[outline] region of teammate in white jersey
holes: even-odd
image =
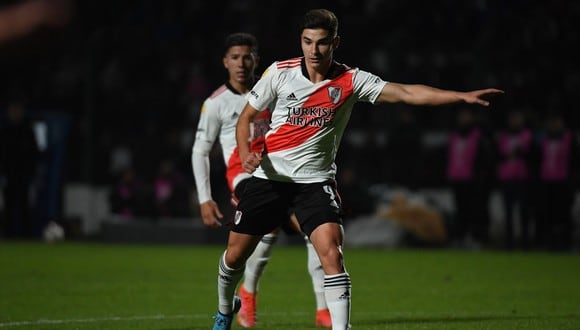
[[[247,257],[262,236],[279,225],[273,219],[279,219],[289,208],[293,210],[303,231],[308,235],[317,252],[323,267],[325,295],[332,319],[332,330],[342,330],[350,328],[351,280],[344,263],[342,250],[343,232],[340,201],[334,178],[336,172],[335,157],[353,106],[356,102],[383,103],[402,103],[435,106],[462,102],[487,106],[485,97],[504,92],[493,88],[464,92],[438,89],[424,85],[412,85],[387,82],[370,73],[338,63],[332,56],[339,43],[338,21],[334,13],[324,9],[315,9],[306,13],[303,20],[301,42],[303,57],[273,63],[264,73],[250,93],[248,101],[238,120],[236,137],[243,168],[254,176],[248,180],[244,194],[239,202],[226,250],[220,258],[218,289],[220,301],[232,301],[233,290],[240,278]],[[266,105],[276,101],[272,114],[271,127],[266,136],[264,152],[260,153],[251,151],[248,141],[251,123]],[[229,306],[219,305],[220,313],[227,314],[233,311],[231,302]]]
[[[211,195],[209,154],[218,137],[226,166],[226,175],[228,187],[232,193],[232,201],[235,205],[244,185],[244,180],[252,177],[242,169],[236,144],[235,129],[238,117],[247,101],[246,97],[256,80],[255,69],[258,64],[257,41],[254,36],[246,33],[233,33],[226,38],[223,62],[229,76],[228,81],[217,89],[204,101],[192,151],[192,164],[203,222],[210,227],[218,227],[222,225],[220,221],[223,215],[218,205],[213,199]],[[256,323],[256,306],[258,282],[270,257],[272,248],[277,238],[278,228],[262,238],[255,250],[248,260],[244,273],[244,282],[239,289],[239,294],[242,299],[242,306],[238,315],[238,322],[244,327],[253,327]],[[312,278],[317,306],[316,325],[330,328],[330,315],[325,301],[323,284],[324,275],[320,262],[312,245],[306,237],[308,256],[308,269]],[[268,105],[252,123],[253,134],[251,139],[252,151],[261,152],[263,148],[264,136],[269,127],[271,113]],[[287,214],[284,219],[289,219]]]

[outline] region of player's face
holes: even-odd
[[[228,70],[229,78],[232,83],[246,84],[254,79],[254,72],[256,68],[258,60],[256,55],[251,52],[251,47],[242,45],[231,47],[225,55],[223,59],[224,67]]]
[[[306,64],[311,67],[315,68],[329,65],[332,59],[334,49],[337,47],[339,39],[328,34],[328,31],[323,29],[303,29],[301,36],[301,45]]]

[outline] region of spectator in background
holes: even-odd
[[[515,241],[514,226],[514,213],[518,211],[521,227],[521,236],[522,248],[529,249],[530,221],[529,185],[530,179],[530,157],[532,146],[533,135],[531,130],[526,126],[524,113],[520,111],[513,111],[509,113],[507,120],[507,126],[499,132],[496,143],[498,159],[497,168],[497,179],[500,185],[505,221],[505,248],[510,249],[514,248]]]
[[[448,143],[447,180],[451,184],[457,219],[455,230],[458,243],[468,248],[478,248],[483,244],[488,243],[489,229],[489,200],[492,175],[492,149],[491,140],[479,123],[471,109],[464,108],[460,110],[457,116],[457,126],[451,134]]]
[[[578,177],[578,147],[576,139],[572,131],[565,127],[563,117],[559,114],[549,114],[545,123],[545,128],[537,141],[537,146],[538,183],[536,192],[537,218],[535,236],[537,247],[554,250],[567,250],[571,248],[572,244],[573,223],[571,215],[575,192],[575,184]]]
[[[149,216],[153,213],[151,193],[149,187],[138,176],[135,170],[132,166],[129,166],[120,171],[117,182],[113,188],[109,197],[111,205],[111,212],[125,220],[133,219],[136,217],[142,217]]]
[[[153,184],[156,212],[157,217],[183,217],[190,216],[189,212],[190,208],[189,203],[189,193],[185,183],[185,178],[175,167],[173,160],[163,159],[159,165],[158,173]]]
[[[34,238],[40,233],[35,226],[31,215],[33,206],[31,199],[31,190],[35,179],[39,156],[39,151],[32,123],[28,116],[25,103],[21,99],[10,102],[5,110],[5,120],[0,129],[0,176],[2,183],[5,211],[5,236],[9,238]]]

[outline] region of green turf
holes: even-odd
[[[224,247],[115,245],[70,242],[59,244],[0,242],[0,329],[161,329],[165,330],[210,329],[216,308],[216,282],[217,260]],[[352,323],[353,329],[580,329],[580,256],[573,254],[474,252],[439,250],[404,250],[352,249],[345,247],[345,256],[353,284]],[[259,306],[259,329],[313,329],[314,301],[306,268],[306,252],[303,246],[276,247],[261,284]]]

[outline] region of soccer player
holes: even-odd
[[[256,81],[255,70],[258,64],[258,44],[255,36],[245,33],[233,33],[226,38],[223,62],[229,76],[228,81],[220,87],[204,102],[192,151],[192,163],[203,223],[210,227],[219,227],[223,225],[221,221],[223,214],[211,195],[209,153],[218,137],[227,167],[226,174],[228,186],[232,193],[232,201],[234,205],[243,190],[246,180],[251,176],[242,169],[236,146],[235,129],[238,117],[246,102],[246,96]],[[244,327],[253,327],[256,323],[256,305],[258,281],[264,270],[271,254],[271,250],[277,238],[278,229],[276,228],[261,239],[247,263],[244,274],[244,282],[239,289],[239,294],[243,303],[238,315],[238,322]],[[316,299],[317,311],[315,320],[316,326],[331,327],[330,315],[325,301],[323,284],[324,276],[320,262],[309,240],[305,237],[308,253],[308,269],[311,276]],[[252,122],[253,135],[251,144],[253,152],[262,152],[265,131],[269,130],[270,112],[267,105],[260,114]],[[289,219],[288,213],[283,218]],[[297,223],[294,228],[299,231]]]
[[[439,89],[424,85],[411,85],[385,81],[376,75],[336,62],[333,51],[339,46],[338,21],[334,13],[325,9],[313,9],[304,15],[300,37],[303,56],[271,64],[250,92],[247,103],[238,120],[236,134],[239,153],[244,171],[254,174],[248,181],[238,204],[227,246],[219,261],[218,293],[219,303],[214,329],[230,329],[234,311],[234,289],[241,277],[247,257],[263,236],[277,227],[289,208],[293,210],[303,231],[308,235],[317,252],[324,271],[324,290],[334,330],[343,330],[350,328],[351,279],[346,269],[342,251],[343,235],[340,200],[335,181],[336,168],[335,159],[340,141],[354,104],[358,102],[383,103],[398,103],[434,106],[461,102],[486,106],[490,103],[483,98],[503,92],[493,88],[464,92]],[[252,151],[248,142],[251,132],[251,122],[262,113],[261,109],[275,101],[270,127],[266,135],[264,153]]]

